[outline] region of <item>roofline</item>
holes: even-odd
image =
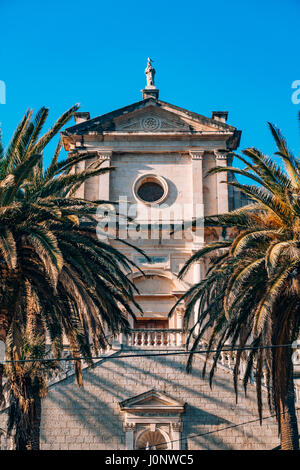
[[[174,400],[172,401],[179,404],[170,405],[172,406],[170,407],[180,407],[180,408],[185,406],[185,402],[181,401],[183,400],[173,398],[173,397],[168,395],[164,392],[162,392],[156,389],[151,389],[147,391],[137,395],[130,397],[118,403],[121,408],[126,407],[127,409],[127,404],[133,401],[138,401],[148,397],[146,396],[151,394],[156,395],[160,395],[166,398],[167,399]],[[135,405],[138,406],[142,406],[140,405]]]
[[[152,97],[149,97],[113,111],[82,122],[69,127],[62,132],[62,135],[69,135],[75,133],[74,131],[80,131],[80,129],[84,129],[88,122],[89,128],[94,123],[98,124],[106,122],[129,112],[138,109],[147,103],[153,102],[157,105],[166,106],[170,108],[181,112],[187,115],[193,119],[208,125],[214,124],[219,128],[233,132],[237,129],[235,127],[217,120],[212,119],[198,113],[193,112],[181,107],[174,105],[170,103],[159,100]]]
[[[154,98],[150,97],[143,100],[138,101],[126,106],[104,114],[75,125],[68,128],[63,131],[63,133],[71,130],[75,128],[79,128],[84,127],[87,122],[92,123],[96,121],[103,122],[107,121],[123,114],[129,112],[127,111],[133,107],[139,106],[145,103],[146,102],[151,101],[158,102]]]
[[[181,107],[174,105],[170,103],[159,100],[156,101],[160,103],[168,106],[179,111],[181,111],[188,115],[192,118],[197,120],[200,121],[199,117],[200,119],[201,117],[201,121],[205,120],[209,126],[212,122],[218,126],[222,127],[225,129],[231,129],[232,131],[236,129],[235,127],[217,120],[212,119],[198,113],[193,112]]]

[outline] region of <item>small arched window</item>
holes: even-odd
[[[161,430],[151,431],[147,430],[141,434],[138,439],[136,445],[136,449],[141,450],[167,450],[168,448],[168,444],[166,439],[160,431]]]

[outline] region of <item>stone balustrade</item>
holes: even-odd
[[[235,363],[235,352],[229,352],[225,351],[220,353],[220,357],[218,363],[224,367],[233,371]],[[245,359],[240,361],[239,370],[239,375],[243,378],[246,370],[246,363]],[[253,371],[252,369],[249,379],[249,383],[253,383],[256,381],[255,366]],[[267,372],[265,371],[263,372],[262,381],[262,386],[266,386],[267,382]]]
[[[146,329],[140,328],[138,329],[132,329],[129,334],[125,335],[126,339],[125,342],[125,346],[133,348],[137,348],[135,347],[146,349],[151,348],[155,349],[156,348],[167,349],[165,348],[175,349],[179,347],[183,347],[185,343],[185,335],[182,329]]]
[[[139,328],[137,329],[132,329],[126,334],[123,333],[114,337],[110,336],[110,342],[105,349],[101,350],[99,355],[108,356],[123,348],[130,349],[171,349],[181,349],[185,348],[186,334],[182,329],[157,329]],[[60,363],[60,371],[49,381],[50,386],[74,373],[74,368],[73,361],[68,360],[70,353],[67,347],[62,355],[66,360]],[[234,368],[236,351],[222,351],[218,360],[217,366],[229,371],[232,373]],[[294,351],[293,360],[296,371],[300,368],[300,349]],[[242,379],[244,376],[247,362],[245,358],[241,358],[238,375]],[[300,403],[300,381],[299,379],[295,381],[296,402]],[[249,379],[249,383],[253,384],[256,382],[255,361],[254,366]],[[203,339],[199,344],[199,350],[207,350],[209,344]],[[266,370],[262,378],[262,386],[266,388],[267,384]],[[202,354],[204,359],[205,353]]]
[[[294,351],[293,358],[293,362],[295,366],[300,366],[300,349],[298,349]]]
[[[54,372],[48,383],[50,386],[68,377],[69,376],[74,374],[74,361],[70,360],[71,354],[69,347],[65,346],[61,358],[62,360],[59,361],[59,367],[58,371]],[[114,353],[114,341],[112,344],[108,343],[106,347],[99,350],[98,352],[98,356],[107,356]],[[49,357],[53,357],[52,353],[49,353]],[[112,341],[112,337],[110,334],[109,340]],[[87,367],[86,364],[83,364],[83,368]]]
[[[224,351],[220,353],[220,355],[217,364],[217,366],[230,371],[233,372],[235,364],[236,351]],[[300,387],[299,372],[298,372],[300,364],[300,354],[299,349],[294,352],[293,357],[294,370],[296,373],[294,382],[295,388],[295,395],[296,403],[300,403]],[[245,358],[242,358],[240,362],[238,375],[241,380],[244,376],[246,370],[247,362]],[[254,358],[254,366],[249,378],[249,383],[254,384],[256,381],[256,376],[255,367],[256,361]],[[262,387],[267,388],[267,371],[265,370],[262,377],[261,384],[262,382]],[[202,341],[199,345],[199,349],[207,350],[208,346],[208,342]]]

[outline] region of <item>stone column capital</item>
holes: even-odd
[[[124,429],[126,432],[131,431],[133,432],[135,430],[136,424],[137,423],[131,422],[125,422],[124,425]]]
[[[185,307],[183,306],[177,306],[175,310],[178,317],[183,318],[185,314]]]
[[[189,150],[189,153],[193,161],[194,160],[203,160],[204,155],[205,151],[206,150]]]
[[[100,150],[96,150],[86,149],[86,147],[81,147],[80,149],[78,148],[73,152],[69,154],[72,156],[88,155],[90,159],[110,160],[113,152],[112,151]]]
[[[172,431],[177,432],[182,432],[182,422],[173,422],[175,423],[171,423],[171,427]]]
[[[110,160],[112,155],[112,151],[100,150],[98,150],[96,151],[97,157],[100,160]]]
[[[223,151],[214,150],[214,154],[217,161],[218,160],[227,161],[228,155],[227,157],[227,152]]]

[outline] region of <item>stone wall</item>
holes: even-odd
[[[203,449],[272,449],[279,444],[276,422],[273,418],[264,420],[261,427],[259,421],[221,431],[226,427],[257,419],[256,393],[254,385],[249,385],[248,397],[245,398],[241,385],[239,399],[237,405],[233,388],[231,373],[218,369],[215,376],[214,385],[211,390],[207,379],[202,379],[200,373],[203,363],[201,358],[197,357],[192,375],[187,375],[185,371],[185,356],[119,358],[119,352],[113,356],[98,363],[95,368],[84,370],[84,388],[78,389],[74,375],[51,386],[48,396],[43,402],[41,440],[41,449],[125,449],[125,435],[122,418],[119,408],[119,402],[154,388],[176,399],[186,402],[186,409],[182,416],[183,426],[181,448],[190,450]],[[196,434],[203,434],[211,431],[218,431],[201,437],[187,437]],[[270,414],[265,405],[264,417]],[[5,416],[5,412],[2,416],[2,422]]]

